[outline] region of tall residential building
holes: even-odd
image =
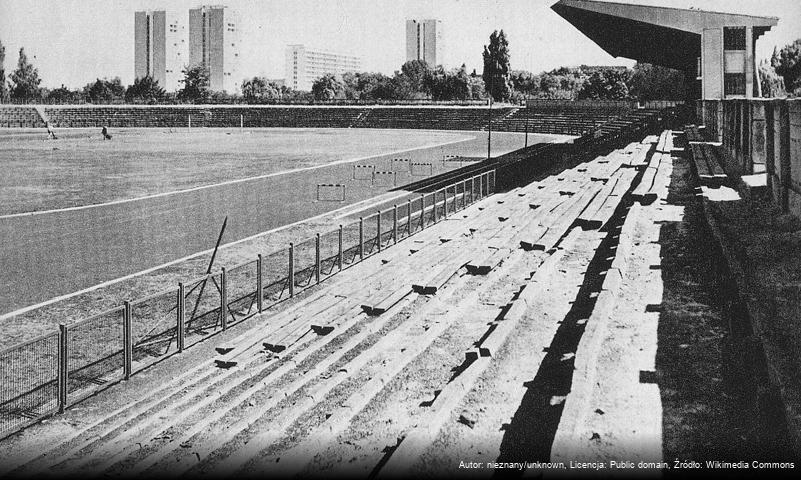
[[[433,19],[414,20],[406,20],[406,61],[420,60],[424,60],[429,66],[434,67],[443,63],[443,52],[444,46],[442,38],[442,21]]]
[[[234,93],[239,91],[242,80],[240,73],[240,26],[237,13],[226,6],[207,6],[189,10],[189,64],[204,64],[209,70],[210,89],[214,91],[224,91]]]
[[[285,69],[286,85],[293,89],[310,91],[313,81],[327,74],[333,74],[337,75],[349,72],[359,71],[361,67],[361,58],[356,56],[319,50],[308,49],[302,44],[288,45],[286,49],[286,60]]]
[[[186,30],[185,25],[180,16],[172,12],[160,11],[136,11],[135,16],[135,58],[134,73],[136,78],[142,78],[149,75],[163,88],[168,91],[173,91],[181,88],[182,69],[187,60]]]

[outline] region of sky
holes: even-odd
[[[286,44],[298,44],[361,55],[363,70],[392,74],[405,60],[405,20],[411,18],[436,18],[442,20],[445,50],[443,63],[448,69],[466,64],[468,71],[481,71],[481,52],[493,29],[504,29],[509,40],[512,68],[538,72],[562,66],[591,65],[633,65],[634,61],[610,56],[549,8],[556,0],[217,0],[206,3],[223,4],[239,11],[242,21],[241,77],[264,76],[271,79],[284,77],[284,59]],[[46,87],[80,87],[98,78],[119,76],[126,85],[133,83],[134,53],[134,11],[162,8],[179,12],[188,19],[188,10],[202,4],[202,0],[0,0],[0,40],[6,48],[5,70],[9,73],[15,68],[19,47],[24,47],[29,58],[38,69]],[[760,39],[757,45],[757,58],[768,58],[777,44],[779,48],[801,37],[801,0],[628,0],[629,3],[720,11],[780,17],[779,25]]]

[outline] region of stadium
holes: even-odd
[[[0,475],[16,478],[81,475],[92,477],[185,476],[367,477],[428,476],[683,474],[675,459],[713,471],[742,460],[774,470],[793,468],[801,453],[798,375],[801,203],[801,99],[771,97],[756,68],[755,42],[784,19],[593,0],[561,0],[550,7],[559,18],[610,54],[685,72],[684,99],[541,98],[494,102],[491,79],[486,100],[326,101],[184,103],[0,103],[0,222],[3,274],[0,308]],[[731,57],[745,61],[742,73],[732,69]],[[748,43],[741,51],[735,38],[741,29]]]

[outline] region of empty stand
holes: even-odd
[[[37,111],[35,107],[25,106],[0,106],[0,127],[15,128],[44,128],[45,124]]]

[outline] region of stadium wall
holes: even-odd
[[[699,121],[706,126],[705,133],[711,141],[722,142],[723,158],[727,171],[742,175],[749,175],[762,168],[755,169],[755,165],[764,165],[769,190],[774,201],[782,210],[801,218],[801,99],[737,99],[733,100],[707,100],[699,101],[697,109]]]
[[[511,106],[496,106],[490,110],[485,106],[354,106],[223,105],[71,105],[11,106],[0,108],[0,127],[12,127],[42,128],[45,124],[36,111],[40,110],[54,128],[67,128],[134,127],[138,128],[225,127],[342,128],[383,128],[461,130],[473,131],[486,130],[491,121],[492,130],[554,134],[580,135],[604,122],[623,116],[638,109],[636,102],[594,101],[588,102],[542,101],[533,103],[527,109]],[[586,125],[580,121],[582,115],[602,118]]]

